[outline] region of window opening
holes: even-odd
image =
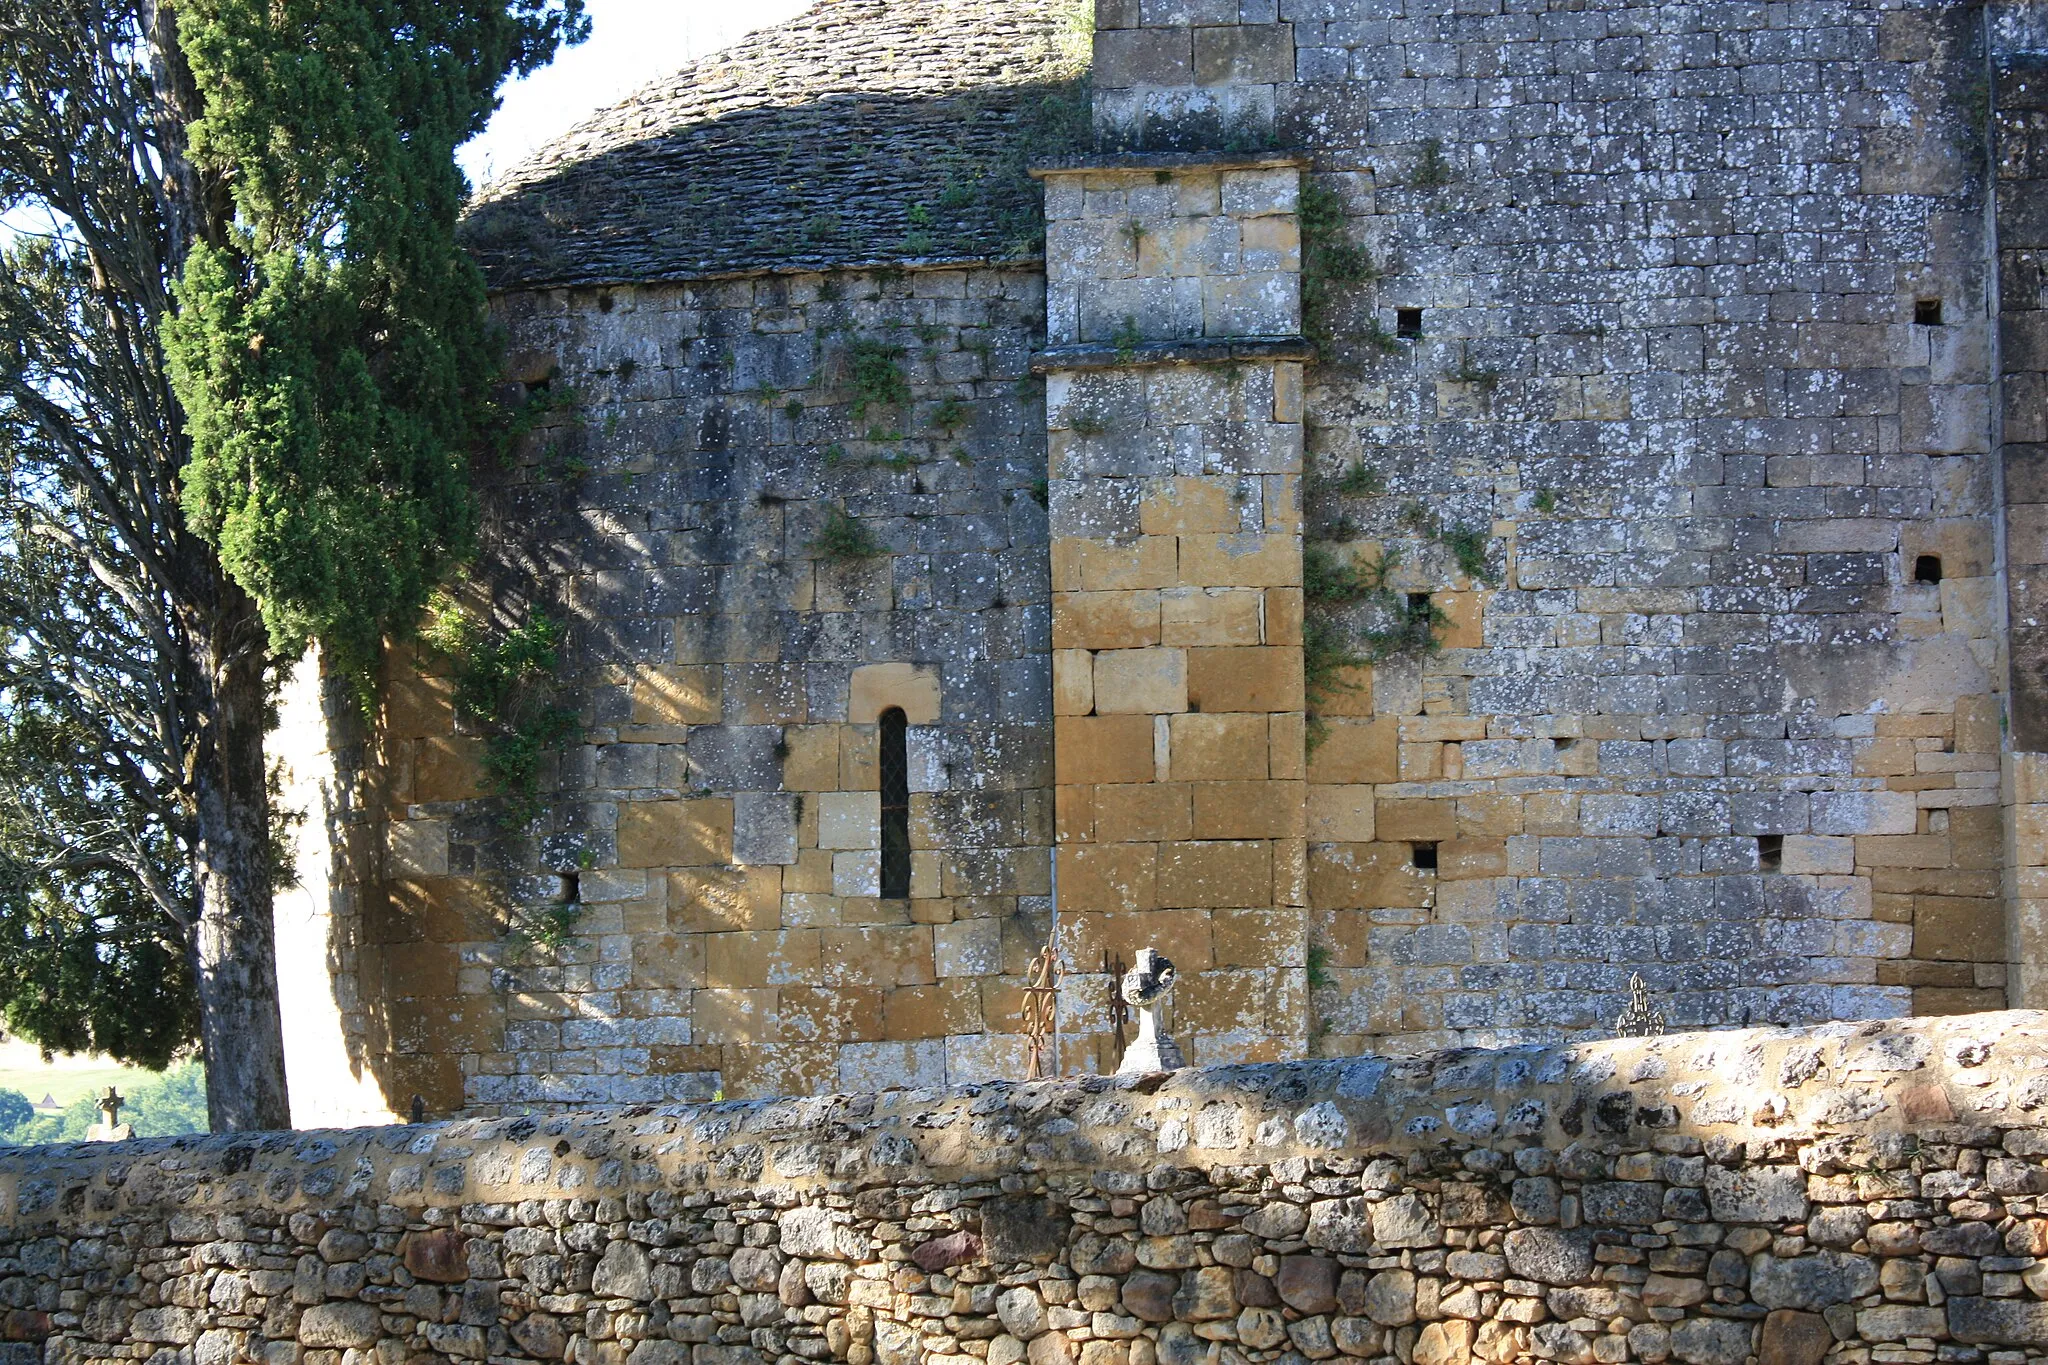
[[[1915,582],[1925,584],[1939,584],[1942,580],[1942,565],[1938,555],[1921,555],[1916,558],[1913,577]]]
[[[1409,592],[1407,596],[1407,604],[1409,615],[1417,617],[1423,617],[1429,614],[1431,603],[1431,595],[1426,592]]]
[[[1938,298],[1916,300],[1914,318],[1916,324],[1926,326],[1942,326],[1943,318],[1942,301]]]
[[[910,895],[911,864],[909,836],[909,808],[906,713],[900,708],[889,708],[880,715],[880,895],[885,898],[906,898]]]
[[[1422,318],[1423,310],[1419,308],[1398,308],[1396,312],[1397,336],[1405,338],[1419,338],[1422,334]]]
[[[1757,851],[1760,870],[1767,872],[1778,872],[1782,865],[1784,839],[1782,835],[1763,835],[1757,837]]]
[[[1415,868],[1422,870],[1435,870],[1438,866],[1438,845],[1433,842],[1419,842],[1412,845],[1412,863]]]

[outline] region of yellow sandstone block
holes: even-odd
[[[1053,645],[1055,649],[1131,649],[1162,644],[1161,590],[1148,589],[1139,591],[1054,593],[1053,598]]]
[[[1189,786],[1178,782],[1153,782],[1087,788],[1093,794],[1094,838],[1103,844],[1184,840],[1194,836]]]
[[[1158,863],[1158,894],[1162,904],[1172,907],[1260,907],[1272,905],[1272,863],[1270,846],[1260,841],[1185,842],[1161,846]]]
[[[1267,777],[1268,717],[1255,712],[1215,713],[1206,712],[1177,715],[1170,720],[1169,771],[1174,781],[1248,780]]]
[[[469,800],[482,794],[482,761],[485,749],[484,740],[469,737],[437,736],[418,741],[415,761],[412,800],[419,803],[449,802]]]
[[[1399,778],[1400,719],[1395,717],[1361,718],[1333,717],[1323,720],[1323,738],[1308,758],[1308,776],[1313,782],[1350,784],[1394,782]]]
[[[670,874],[668,923],[686,933],[773,929],[780,924],[784,869],[778,865],[763,866],[700,868]]]
[[[816,724],[785,727],[784,740],[788,752],[783,761],[783,785],[785,790],[810,792],[838,790],[840,774],[840,724]]]
[[[1129,545],[1115,545],[1103,541],[1074,537],[1054,539],[1051,549],[1054,591],[1115,591],[1166,587],[1176,584],[1178,572],[1178,539],[1165,536],[1142,536]]]
[[[1156,879],[1157,846],[1149,843],[1097,844],[1064,847],[1060,852],[1058,870],[1062,904],[1099,912],[1128,912],[1150,910],[1158,906]]]
[[[712,933],[705,936],[706,985],[713,988],[749,988],[812,983],[819,979],[820,957],[819,930],[807,930]]]
[[[1188,709],[1188,672],[1186,651],[1180,649],[1150,648],[1105,650],[1095,654],[1094,679],[1095,708],[1098,715],[1137,713],[1151,715],[1180,713]]]
[[[635,725],[691,725],[717,723],[721,718],[721,692],[722,670],[715,666],[681,665],[648,665],[635,670],[631,686],[631,718]]]
[[[1155,775],[1152,717],[1141,715],[1063,717],[1055,725],[1055,774],[1059,785],[1151,781]]]
[[[941,678],[936,668],[901,662],[865,665],[857,668],[851,674],[847,720],[856,724],[875,724],[885,709],[902,708],[910,725],[936,724],[941,715]]]
[[[1272,587],[1264,590],[1264,637],[1262,643],[1279,646],[1302,646],[1303,598],[1302,589],[1291,587]]]
[[[638,988],[670,989],[699,987],[704,984],[705,955],[703,935],[656,934],[635,936],[632,944],[634,985]]]
[[[1313,783],[1306,787],[1307,837],[1315,842],[1369,842],[1375,837],[1374,820],[1375,801],[1369,785]]]
[[[864,986],[884,988],[935,983],[937,979],[933,957],[932,928],[928,925],[906,924],[821,929],[822,981],[826,986]]]
[[[1188,687],[1190,702],[1206,712],[1282,712],[1303,710],[1302,652],[1299,648],[1279,647],[1248,648],[1197,648],[1188,650]]]
[[[1216,911],[1211,924],[1213,958],[1216,968],[1243,967],[1268,968],[1305,967],[1307,939],[1302,914],[1296,910],[1230,909]]]
[[[1225,535],[1184,535],[1179,538],[1179,583],[1184,586],[1251,587],[1282,586],[1300,587],[1302,580],[1301,553],[1298,541],[1291,536],[1244,533]]]
[[[1261,595],[1256,589],[1207,588],[1175,588],[1162,590],[1160,642],[1173,646],[1244,646],[1265,643]]]
[[[1450,799],[1382,799],[1377,802],[1375,814],[1377,837],[1383,841],[1440,842],[1456,838],[1455,805]]]
[[[732,855],[733,803],[729,798],[698,798],[662,801],[620,803],[617,832],[619,865],[626,868],[703,866],[730,863]]]
[[[1261,780],[1247,781],[1200,782],[1193,785],[1193,818],[1195,840],[1282,839],[1301,838],[1305,831],[1305,787],[1298,781]]]
[[[1300,713],[1271,713],[1268,718],[1269,740],[1268,777],[1301,780],[1307,776],[1305,735],[1306,717]]]
[[[1085,649],[1056,649],[1053,655],[1054,713],[1059,716],[1077,716],[1090,714],[1094,709],[1094,661],[1092,652]]]
[[[1235,533],[1241,528],[1241,508],[1233,496],[1235,480],[1215,477],[1179,477],[1150,481],[1139,509],[1141,531],[1152,536]]]

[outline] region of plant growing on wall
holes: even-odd
[[[539,771],[546,754],[562,745],[575,730],[576,715],[558,703],[553,679],[562,629],[549,616],[536,610],[525,623],[498,635],[444,594],[435,595],[421,637],[454,663],[455,708],[485,736],[484,777],[487,790],[504,800],[503,822],[513,828],[525,827],[540,814]]]
[[[1296,206],[1302,245],[1301,291],[1304,334],[1324,353],[1335,338],[1330,318],[1336,300],[1347,290],[1381,277],[1369,251],[1351,239],[1342,196],[1325,182],[1304,176]],[[1383,345],[1376,336],[1366,338],[1383,349],[1393,349],[1391,336]]]
[[[854,338],[847,347],[848,378],[853,394],[851,413],[856,420],[863,418],[870,405],[892,406],[909,401],[910,391],[902,363],[906,348],[875,338]]]
[[[881,553],[882,548],[865,524],[848,514],[842,506],[828,504],[820,528],[810,543],[810,550],[820,559],[837,563],[873,557]]]

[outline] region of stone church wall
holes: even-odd
[[[455,663],[417,647],[396,652],[368,773],[384,816],[333,939],[353,938],[334,991],[360,1000],[345,1047],[350,1068],[375,1072],[395,1113],[419,1092],[431,1112],[564,1103],[603,1104],[963,1081],[1020,1072],[1020,973],[1047,933],[1050,822],[1049,638],[1042,401],[1025,363],[1040,342],[1044,292],[1036,271],[948,270],[760,277],[696,285],[558,291],[504,300],[519,378],[555,405],[505,468],[483,470],[483,555],[464,601],[499,630],[544,613],[564,628],[558,700],[576,712],[576,740],[540,776],[546,814],[531,828],[509,829],[483,775],[488,720],[454,713]],[[891,705],[907,711],[912,868],[908,899],[877,898],[877,718]],[[357,1113],[331,1104],[343,1048],[324,1038],[298,1089],[311,1117]],[[872,542],[865,553],[832,557],[820,532],[839,513]],[[856,348],[880,359],[866,391],[854,373]],[[302,883],[349,882],[339,857]],[[566,932],[550,938],[545,916],[567,904]],[[324,1003],[293,1000],[287,1013],[325,1017]]]
[[[1995,64],[1978,10],[1868,5],[1387,6],[1320,3],[1175,7],[1106,0],[1098,8],[1096,123],[1112,142],[1166,148],[1244,126],[1309,154],[1309,179],[1342,197],[1346,230],[1383,272],[1375,285],[1336,292],[1321,322],[1336,341],[1307,373],[1308,462],[1327,487],[1361,464],[1376,492],[1312,497],[1305,535],[1344,556],[1402,555],[1390,586],[1427,595],[1450,619],[1437,657],[1388,659],[1321,704],[1330,735],[1308,761],[1309,886],[1321,963],[1312,1025],[1335,1052],[1588,1027],[1614,1015],[1629,974],[1640,970],[1679,1020],[1700,1024],[1996,1008],[2021,950],[2008,940],[2000,781],[2005,689],[1985,91]],[[2031,113],[1999,124],[2012,230],[2030,245]],[[2037,351],[2023,322],[2005,347],[2013,439],[2038,425]],[[1485,536],[1487,572],[1461,567],[1441,531]],[[2032,255],[2013,252],[2010,310],[2033,308]],[[2030,816],[2015,856],[2039,842]]]
[[[1023,1074],[1021,974],[1058,919],[1063,1066],[1113,1069],[1105,955],[1159,946],[1181,970],[1175,1026],[1198,1062],[1544,1042],[1602,1031],[1638,972],[1675,1026],[1807,1022],[2043,1005],[2043,729],[2041,405],[2038,28],[2017,5],[1544,3],[1518,8],[1348,0],[1100,1],[1094,43],[1095,154],[1043,164],[1046,261],[501,292],[518,381],[554,411],[486,487],[485,554],[467,598],[502,629],[543,611],[567,627],[561,682],[578,738],[541,776],[548,814],[522,841],[478,787],[485,726],[452,713],[450,661],[400,653],[376,734],[304,759],[301,788],[326,821],[290,916],[303,981],[294,1065],[313,1115],[401,1111],[414,1092],[436,1113],[931,1084]],[[1387,596],[1441,619],[1439,649],[1397,648],[1311,688],[1371,613],[1321,599],[1332,569],[1391,557]],[[911,894],[878,896],[877,716],[893,705],[910,717]],[[833,559],[821,535],[863,527],[881,553]]]
[[[1287,1365],[1356,1359],[1391,1365],[1526,1361],[1789,1365],[2048,1361],[2048,1020],[2019,1012],[1960,1019],[1690,1035],[1562,1047],[1220,1068],[1159,1075],[299,1133],[80,1145],[0,1152],[0,1363],[14,1365],[107,1361],[353,1365],[418,1358],[614,1365],[1025,1365]]]

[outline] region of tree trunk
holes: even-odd
[[[192,952],[199,995],[210,1121],[214,1131],[291,1127],[275,961],[271,853],[264,747],[267,712],[264,634],[252,602],[233,583],[220,583],[221,615],[210,634],[219,647],[205,669],[213,701],[196,751],[192,780],[196,806],[195,868],[200,902]]]

